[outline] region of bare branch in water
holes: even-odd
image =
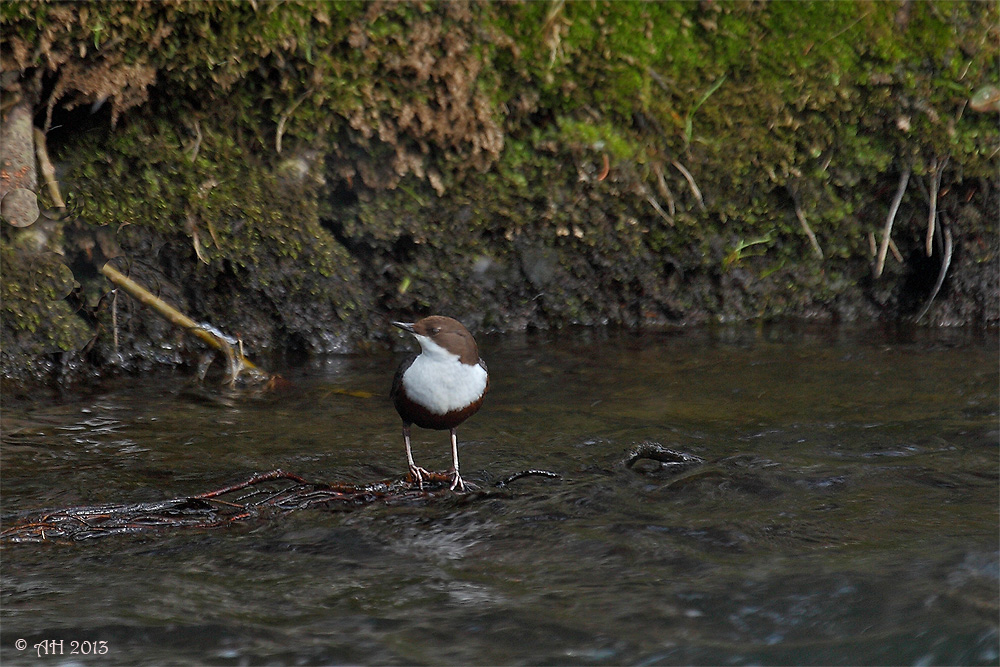
[[[49,510],[22,516],[0,531],[0,540],[14,542],[40,542],[52,540],[82,540],[117,535],[181,528],[215,528],[235,525],[260,517],[266,512],[288,512],[301,509],[341,510],[368,505],[375,502],[393,503],[435,498],[449,492],[451,477],[445,473],[429,473],[423,480],[423,490],[411,479],[388,480],[362,485],[316,483],[280,469],[254,475],[243,481],[200,494],[149,503],[110,504]],[[560,477],[548,471],[527,470],[503,479],[502,486],[527,475]],[[488,494],[484,493],[468,495],[473,499]]]
[[[627,453],[624,463],[627,468],[632,468],[636,462],[642,459],[654,460],[672,467],[679,467],[684,468],[704,463],[704,459],[695,455],[668,448],[656,442],[647,441],[640,444]]]
[[[498,488],[505,488],[511,483],[519,479],[530,476],[538,476],[557,479],[562,478],[559,474],[549,471],[534,469],[529,469],[512,474],[499,481],[494,485]]]
[[[246,372],[253,378],[260,381],[267,381],[272,377],[243,356],[242,347],[238,345],[238,340],[230,337],[210,325],[198,323],[174,307],[150,292],[144,287],[117,270],[108,261],[99,270],[113,283],[127,292],[131,296],[152,309],[173,324],[183,329],[225,355],[229,366],[229,382],[234,383],[241,373]]]

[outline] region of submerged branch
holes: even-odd
[[[665,447],[657,442],[647,441],[640,444],[628,452],[623,462],[627,468],[632,468],[636,462],[642,459],[648,459],[660,462],[669,467],[685,468],[703,463],[704,459],[695,455]]]
[[[214,528],[234,525],[260,517],[264,511],[288,512],[301,509],[317,509],[338,510],[380,502],[390,503],[433,498],[447,492],[452,479],[445,473],[432,473],[424,478],[424,489],[408,479],[382,481],[361,485],[316,483],[280,469],[254,475],[243,481],[199,494],[149,503],[110,504],[49,510],[25,515],[0,531],[0,540],[14,542],[40,542],[54,540],[83,540],[108,536],[180,528]],[[531,475],[558,478],[555,473],[538,470],[527,470],[506,477],[499,486],[504,486],[517,479]],[[476,497],[497,494],[471,494]]]
[[[498,488],[505,488],[511,483],[519,479],[530,476],[538,476],[556,479],[562,478],[559,474],[549,471],[534,469],[529,469],[512,474],[499,481],[494,485]]]

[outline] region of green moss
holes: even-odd
[[[0,346],[6,355],[22,355],[26,358],[80,349],[94,335],[64,299],[73,288],[73,277],[59,256],[49,253],[38,253],[27,251],[4,238],[0,243],[0,264],[3,268],[3,279],[0,283]]]

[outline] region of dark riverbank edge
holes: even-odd
[[[4,182],[37,193],[42,217],[26,227],[0,224],[0,374],[17,382],[56,384],[112,373],[201,364],[206,347],[112,286],[98,271],[107,260],[181,311],[240,339],[252,358],[300,358],[386,346],[390,317],[446,312],[480,332],[611,324],[633,329],[779,318],[840,322],[872,320],[993,328],[1000,320],[998,127],[989,87],[997,85],[998,3],[511,3],[230,5],[24,2],[1,8],[5,132],[14,132],[18,114],[27,119],[27,162],[34,163],[31,126],[39,128],[67,208],[58,211],[41,168],[35,184]],[[20,177],[17,160],[6,140],[4,174]]]

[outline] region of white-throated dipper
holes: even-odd
[[[451,489],[466,490],[459,472],[456,427],[480,409],[489,385],[486,363],[480,358],[477,345],[471,333],[458,320],[441,316],[430,316],[413,323],[392,322],[392,324],[412,334],[422,347],[420,353],[405,360],[395,374],[390,394],[396,409],[403,421],[403,434],[409,472],[422,488],[424,475],[431,474],[414,463],[410,441],[410,428],[413,423],[422,428],[450,431],[453,465],[449,473],[452,479]]]

